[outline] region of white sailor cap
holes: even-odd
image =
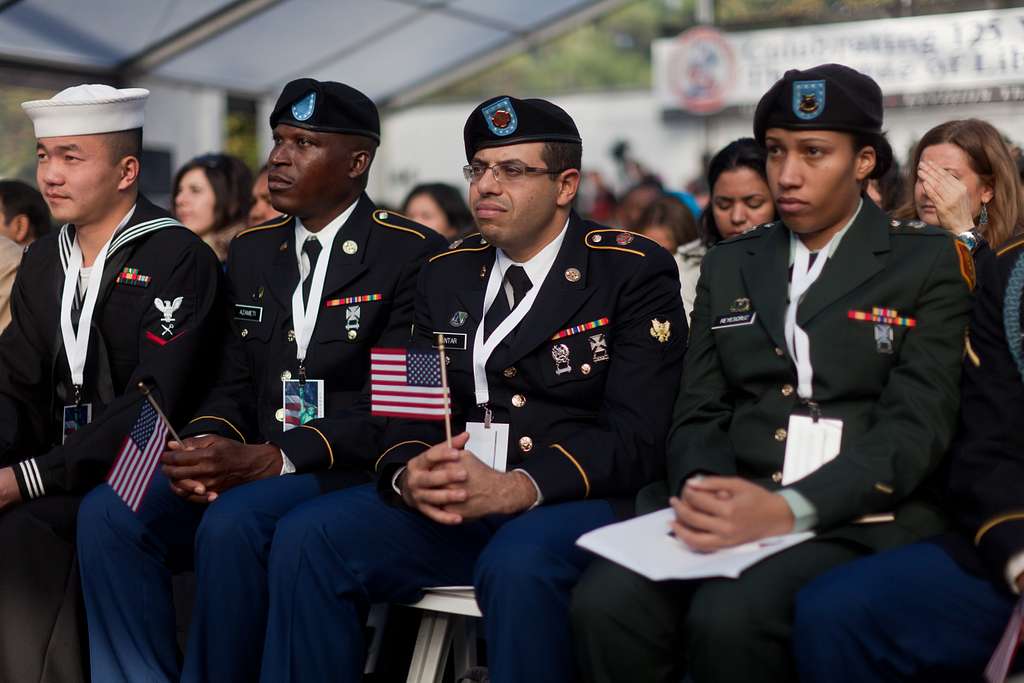
[[[141,128],[144,122],[144,107],[149,94],[148,89],[138,88],[117,89],[103,84],[84,84],[64,89],[50,99],[27,101],[20,105],[33,122],[36,138],[95,134],[122,131]]]

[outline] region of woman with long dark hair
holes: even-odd
[[[185,164],[176,174],[173,185],[173,212],[176,218],[200,237],[212,248],[222,263],[226,261],[229,242],[238,232],[246,227],[251,200],[252,174],[241,159],[225,154],[213,153],[196,157]]]

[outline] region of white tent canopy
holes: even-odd
[[[219,88],[238,94],[264,96],[277,92],[286,81],[303,76],[344,81],[366,92],[381,105],[398,104],[490,65],[496,61],[609,11],[623,0],[0,0],[0,62],[16,67],[43,67],[124,82],[150,77]]]

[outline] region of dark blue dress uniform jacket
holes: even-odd
[[[960,427],[951,451],[949,485],[956,514],[957,530],[942,539],[943,544],[963,566],[974,573],[988,576],[1000,587],[1008,587],[1004,573],[1009,560],[1024,549],[1024,431],[1020,426],[1024,413],[1024,380],[1010,350],[1008,334],[1020,335],[1020,330],[1010,330],[1003,317],[1015,306],[1018,319],[1022,313],[1021,296],[1022,280],[1011,282],[1011,275],[1024,253],[1024,239],[1005,247],[986,262],[978,261],[978,287],[970,324],[969,349],[964,362]]]
[[[283,216],[240,233],[231,245],[227,265],[229,310],[233,331],[224,351],[220,378],[182,435],[210,433],[245,442],[273,442],[284,450],[299,472],[326,470],[342,463],[372,461],[383,420],[370,419],[366,403],[360,400],[369,376],[369,350],[376,346],[400,346],[408,341],[413,319],[415,284],[420,268],[428,257],[445,249],[446,243],[437,233],[397,214],[377,209],[365,193],[333,242],[317,323],[307,352],[306,377],[325,380],[325,417],[284,433],[282,378],[299,379],[291,307],[292,295],[299,282],[294,217]],[[359,308],[358,328],[353,327],[346,312],[351,305]],[[362,297],[372,300],[346,304],[344,300]],[[356,244],[354,253],[346,253],[345,242]]]
[[[220,268],[212,251],[199,238],[140,195],[132,219],[115,235],[107,258],[92,323],[82,400],[93,405],[93,422],[62,443],[62,407],[74,400],[59,322],[64,265],[73,243],[73,228],[67,227],[32,244],[25,253],[12,293],[12,323],[0,337],[0,463],[13,465],[24,500],[52,493],[83,493],[102,481],[139,413],[142,399],[135,386],[145,380],[170,420],[188,420],[215,370],[215,356],[208,352],[220,344],[222,324],[218,299]],[[168,324],[154,300],[172,303],[182,297]]]
[[[510,424],[508,470],[522,468],[534,478],[546,503],[595,498],[630,500],[640,487],[663,473],[665,439],[680,379],[687,334],[674,259],[667,251],[646,238],[586,221],[574,213],[552,268],[543,283],[530,312],[494,352],[486,366],[493,421]],[[447,369],[453,404],[453,428],[460,431],[467,421],[482,422],[484,411],[475,404],[472,364],[473,338],[481,319],[488,274],[496,262],[496,249],[476,235],[430,261],[421,274],[416,301],[416,339],[420,345],[435,344],[435,333],[443,333],[453,342],[445,346],[451,360]],[[376,466],[381,475],[380,491],[392,497],[391,476],[408,460],[445,438],[439,422],[391,419]],[[569,371],[557,372],[556,346],[567,347]],[[606,318],[606,325],[573,331]]]

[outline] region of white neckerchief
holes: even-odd
[[[485,366],[493,351],[522,320],[529,312],[556,258],[566,234],[568,225],[568,218],[562,231],[536,255],[524,263],[516,263],[499,248],[496,253],[495,265],[491,270],[487,284],[481,317],[475,335],[473,349],[473,366],[476,404],[482,406],[489,402],[489,392]],[[505,271],[514,264],[523,267],[532,284],[531,288],[505,319],[492,332],[484,341],[484,319],[505,281]],[[505,292],[511,307],[514,300],[510,286],[505,286]]]
[[[796,365],[798,380],[798,394],[802,399],[809,400],[813,397],[813,368],[810,355],[809,338],[805,331],[796,324],[797,310],[807,291],[820,276],[828,259],[833,255],[840,242],[859,214],[863,204],[863,199],[850,220],[829,242],[819,253],[813,265],[808,267],[811,252],[795,234],[790,232],[790,245],[792,252],[792,275],[789,288],[789,299],[785,319],[785,336],[788,350]]]
[[[91,267],[89,281],[84,296],[77,331],[72,324],[71,313],[82,269],[83,258],[77,232],[71,249],[63,287],[60,312],[60,324],[63,342],[73,384],[79,393],[84,381],[84,368],[86,363],[92,319],[102,279],[105,262],[110,245],[116,235],[130,220],[137,206],[133,205],[114,230],[109,240],[104,244]]]
[[[300,220],[296,217],[296,249],[298,253],[300,277],[292,298],[292,316],[296,347],[296,356],[300,366],[303,366],[308,347],[314,330],[320,309],[326,275],[334,241],[343,226],[355,209],[358,199],[316,234],[307,230]],[[303,263],[305,255],[301,251],[305,240],[314,234],[321,244],[322,249],[312,276],[313,277],[307,307],[303,300]],[[307,260],[305,270],[308,275],[309,268]]]

